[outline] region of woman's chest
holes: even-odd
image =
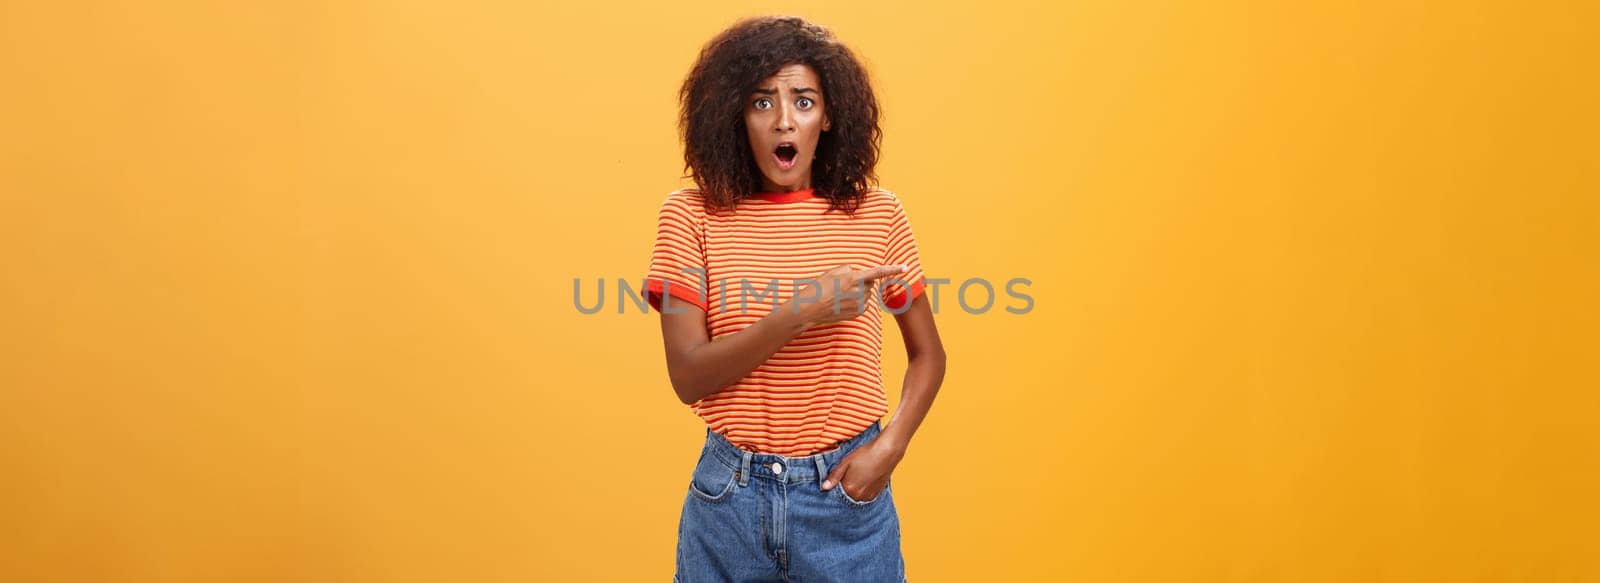
[[[805,278],[814,276],[839,265],[851,265],[858,269],[876,266],[887,256],[887,230],[877,222],[851,220],[847,218],[734,217],[729,219],[708,221],[704,237],[707,277],[714,285],[719,280],[741,277]]]

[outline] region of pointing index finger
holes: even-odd
[[[875,280],[885,276],[899,274],[906,272],[908,268],[903,265],[884,265],[854,272],[859,280]]]

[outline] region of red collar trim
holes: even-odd
[[[755,193],[750,197],[772,202],[781,203],[817,198],[813,188],[808,188],[795,191],[778,193],[774,192],[769,192]]]

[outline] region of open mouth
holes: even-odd
[[[793,168],[798,154],[798,151],[794,144],[789,142],[785,142],[779,144],[774,151],[774,156],[779,167],[785,170]]]

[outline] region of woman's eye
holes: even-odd
[[[755,101],[753,105],[756,109],[763,110],[770,108],[772,104],[770,100],[765,98],[762,98]]]
[[[804,109],[808,109],[814,104],[810,98],[800,98],[796,103],[800,108]]]

